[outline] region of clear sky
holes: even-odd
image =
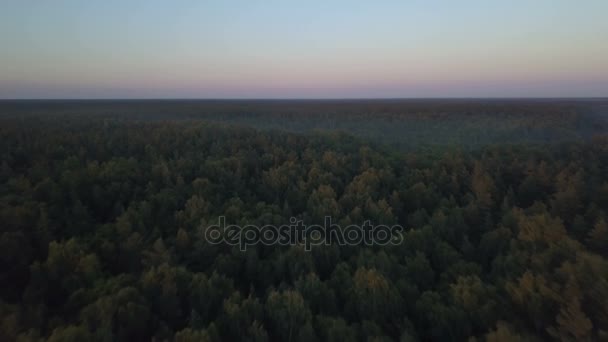
[[[398,1],[268,0],[97,0],[49,1],[1,0],[0,5],[0,98],[291,98],[464,97],[589,97],[608,96],[608,1],[604,0],[483,0],[402,0]]]

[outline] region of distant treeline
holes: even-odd
[[[253,127],[266,130],[278,130],[304,133],[334,131],[340,131],[373,141],[388,144],[404,149],[416,149],[422,146],[439,146],[452,145],[468,149],[491,144],[516,143],[544,143],[585,140],[608,131],[608,100],[599,99],[569,100],[528,99],[524,100],[444,100],[211,100],[187,100],[145,101],[141,100],[107,101],[16,101],[0,102],[0,117],[20,119],[29,117],[74,119],[80,117],[134,121],[167,120],[202,120]]]

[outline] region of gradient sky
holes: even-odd
[[[285,98],[430,97],[608,97],[608,0],[525,0],[483,1],[479,0],[323,1],[258,0],[188,1],[174,0],[108,1],[58,0],[48,1],[2,0],[0,4],[0,98]]]

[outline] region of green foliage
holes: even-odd
[[[479,142],[458,149],[398,150],[365,142],[344,134],[299,134],[216,125],[199,118],[252,123],[245,104],[219,104],[169,120],[162,104],[143,121],[97,113],[85,118],[68,112],[63,116],[28,115],[1,118],[0,213],[0,340],[5,341],[223,341],[388,341],[445,340],[530,341],[552,339],[568,341],[598,340],[608,335],[608,216],[608,138],[557,145],[496,145],[473,150],[501,129],[466,137]],[[443,114],[450,108],[470,118],[458,135],[503,122],[513,135],[498,135],[508,141],[552,141],[554,132],[567,130],[579,113],[562,114],[571,104],[501,104],[491,102],[475,105],[438,103],[429,108],[413,103],[403,107],[370,103],[349,107],[339,103],[313,108],[310,117],[298,117],[302,108],[269,104],[251,110],[254,126],[277,127],[289,126],[300,133],[327,124],[321,112],[357,108],[341,122],[325,119],[360,136],[370,135],[361,124],[375,112],[382,112],[380,121],[369,120],[369,128],[385,127],[388,141],[398,135],[413,137],[412,145],[422,144],[424,134],[448,132],[458,120]],[[318,246],[307,252],[302,246],[252,246],[244,253],[234,246],[209,244],[203,237],[205,229],[223,215],[230,224],[288,224],[291,216],[310,224],[322,224],[327,214],[338,224],[399,224],[408,229],[400,246]],[[539,117],[524,118],[525,114],[542,109]],[[499,115],[492,118],[479,114],[496,110]]]

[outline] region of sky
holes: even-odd
[[[101,1],[63,0],[43,1],[1,0],[0,5],[0,98],[390,98],[469,97],[608,97],[608,0],[523,0],[486,1],[477,0],[323,1],[259,0],[107,0]]]

